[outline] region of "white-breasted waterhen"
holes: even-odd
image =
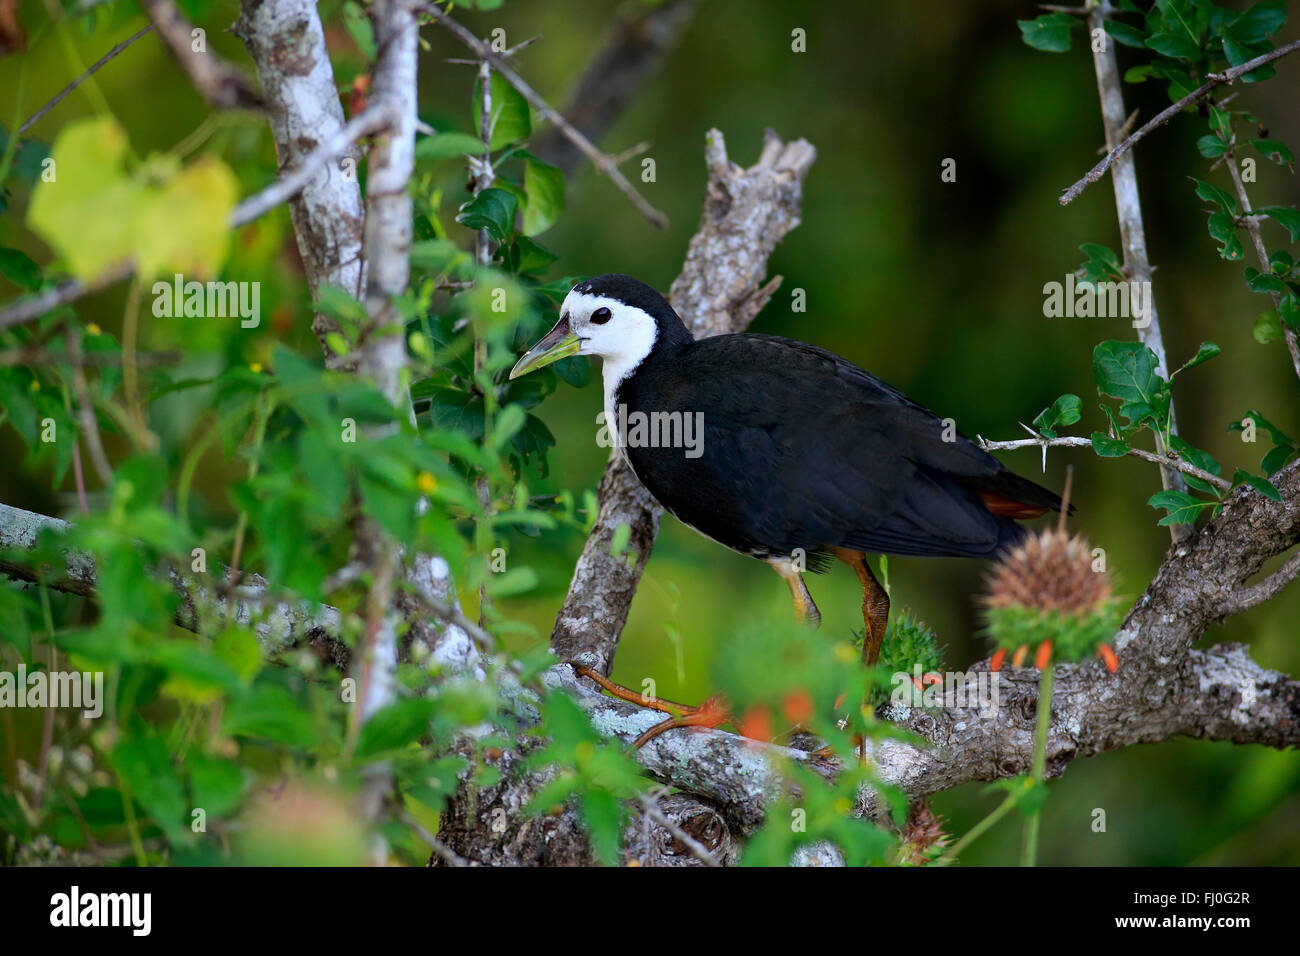
[[[864,663],[875,665],[885,633],[890,600],[865,561],[866,553],[908,556],[990,558],[1028,533],[1015,520],[1035,518],[1062,506],[1059,496],[1016,474],[927,409],[845,359],[812,345],[765,334],[726,334],[695,340],[669,303],[651,287],[626,275],[608,274],[580,283],[565,297],[557,325],[521,358],[510,374],[512,379],[570,355],[592,355],[603,359],[605,421],[633,472],[664,508],[688,526],[730,548],[768,562],[788,584],[798,616],[814,624],[821,619],[800,570],[825,571],[833,556],[854,568],[863,589]],[[696,709],[675,704],[661,709],[684,714],[651,729],[637,744],[672,726],[717,725],[726,715],[715,701]],[[645,699],[586,668],[578,669],[613,693],[641,704]],[[701,423],[702,439],[689,430]]]

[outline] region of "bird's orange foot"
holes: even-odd
[[[719,695],[708,698],[699,706],[687,705],[659,698],[653,698],[613,682],[592,668],[574,661],[569,661],[577,676],[589,678],[614,697],[671,715],[670,717],[646,730],[633,743],[634,748],[639,749],[655,737],[669,730],[681,727],[700,727],[715,728],[724,723],[734,723],[725,699]]]

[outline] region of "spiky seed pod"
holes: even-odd
[[[1105,645],[1118,625],[1118,610],[1108,573],[1094,569],[1092,546],[1083,537],[1069,534],[1062,527],[1035,534],[1004,555],[987,576],[985,596],[980,600],[987,610],[990,631],[999,649],[990,665],[997,671],[1010,651],[1014,668],[1022,666],[1032,646],[1037,648],[1033,663],[1042,670],[1053,659],[1079,660],[1090,654],[1099,654],[1113,672],[1114,656]]]
[[[1093,570],[1092,548],[1085,539],[1052,528],[1030,537],[1023,543],[1007,553],[988,577],[987,594],[983,602],[988,608],[1021,607],[1036,609],[1044,613],[1056,611],[1065,614],[1086,615],[1112,599],[1112,592],[1107,573]]]

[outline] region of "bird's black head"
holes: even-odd
[[[560,322],[521,359],[510,375],[514,378],[568,355],[589,355],[602,357],[606,377],[618,381],[656,350],[691,343],[692,336],[666,299],[651,287],[627,275],[607,274],[582,282],[572,289],[562,304]]]

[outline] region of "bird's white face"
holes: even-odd
[[[568,314],[570,328],[580,341],[579,354],[597,356],[603,360],[607,382],[613,373],[615,383],[619,381],[649,355],[654,346],[657,333],[654,318],[641,309],[604,296],[575,292],[569,292],[561,308],[561,316]]]
[[[560,309],[561,321],[520,359],[511,374],[512,379],[562,358],[574,355],[601,357],[606,388],[609,392],[648,356],[655,345],[657,330],[654,318],[643,310],[606,296],[579,292],[575,289],[567,295]]]

